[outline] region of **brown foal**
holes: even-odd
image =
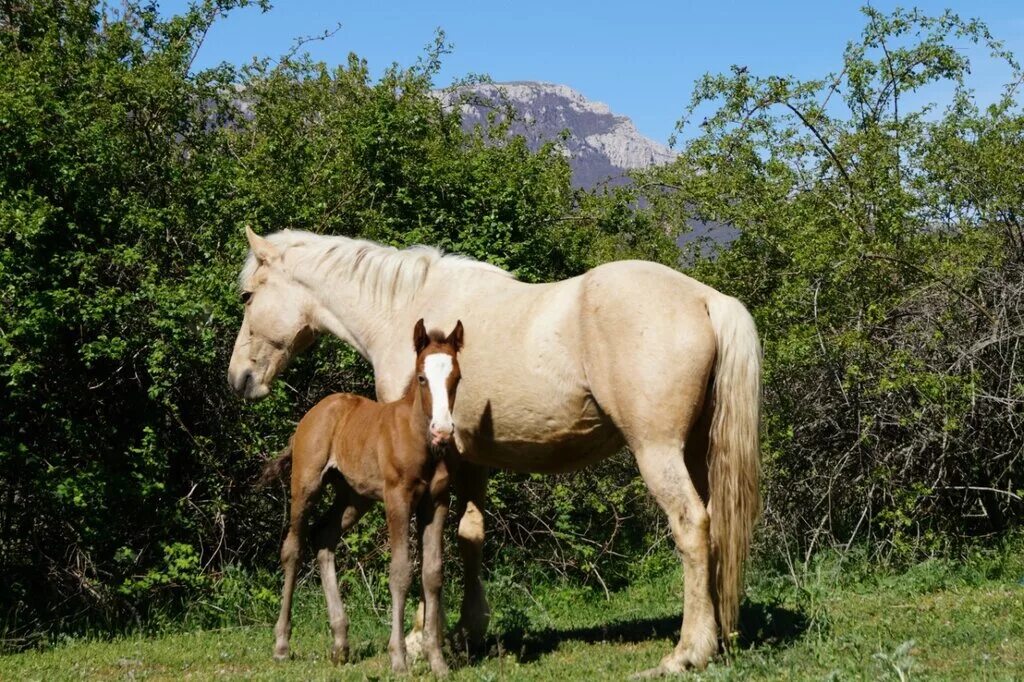
[[[464,340],[461,321],[447,337],[435,332],[428,334],[421,318],[414,327],[413,344],[417,356],[415,374],[401,399],[384,404],[351,394],[333,394],[323,399],[301,419],[285,453],[265,467],[264,480],[278,478],[291,468],[291,505],[289,529],[280,554],[285,577],[280,614],[275,630],[274,658],[281,660],[289,656],[291,606],[306,517],[327,482],[334,486],[335,498],[330,510],[311,530],[333,635],[332,661],[344,662],[348,655],[348,619],[338,589],[335,567],[335,550],[342,534],[349,530],[375,501],[384,501],[391,553],[389,585],[392,599],[392,626],[389,649],[393,672],[406,672],[407,666],[403,627],[405,603],[411,580],[409,522],[415,510],[421,553],[424,602],[424,650],[435,675],[448,672],[441,649],[442,625],[441,605],[443,528],[449,505],[449,472],[454,463],[450,442],[455,428],[451,415],[460,376],[457,354]]]

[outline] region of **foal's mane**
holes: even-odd
[[[283,230],[264,237],[285,255],[291,250],[297,257],[289,262],[294,276],[308,280],[321,279],[324,284],[347,283],[356,284],[375,301],[394,302],[411,298],[422,285],[431,271],[446,268],[487,272],[512,278],[511,274],[497,267],[468,257],[444,253],[435,247],[420,245],[399,249],[370,241],[339,236],[326,236],[298,230]],[[258,263],[250,250],[239,278],[239,285],[244,286],[256,269]]]

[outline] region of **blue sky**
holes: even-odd
[[[329,40],[308,45],[310,54],[331,64],[343,62],[351,51],[367,59],[375,74],[391,63],[412,64],[431,40],[436,27],[443,28],[456,49],[447,58],[437,84],[442,86],[467,73],[486,73],[496,80],[540,80],[566,84],[632,118],[642,133],[665,143],[687,102],[694,82],[702,73],[726,71],[731,64],[747,65],[753,73],[817,77],[837,69],[845,42],[858,36],[863,24],[859,2],[831,0],[789,2],[679,1],[587,2],[523,1],[377,1],[279,0],[268,14],[252,8],[235,11],[211,30],[196,62],[197,69],[224,61],[241,64],[254,56],[278,56],[288,51],[295,38],[322,32],[341,22],[341,30]],[[965,17],[977,17],[987,22],[993,34],[1024,59],[1024,4],[1021,0],[885,2],[875,1],[872,6],[884,11],[901,4],[937,14],[948,7]],[[975,65],[973,82],[981,99],[993,99],[1008,72],[983,62],[984,52],[969,50]],[[166,14],[186,6],[185,0],[166,0],[160,6]]]

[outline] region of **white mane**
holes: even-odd
[[[281,252],[293,275],[307,279],[312,276],[335,282],[355,283],[375,301],[396,301],[410,298],[423,284],[431,271],[441,267],[477,270],[512,277],[510,273],[495,266],[468,257],[445,253],[434,247],[420,245],[399,249],[370,241],[339,236],[326,236],[298,230],[283,230],[264,237]],[[256,270],[257,264],[254,254],[250,251],[239,277],[239,287],[244,286]]]

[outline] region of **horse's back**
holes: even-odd
[[[590,270],[582,276],[585,291],[592,292],[595,288],[610,287],[614,296],[627,297],[639,294],[656,295],[683,295],[689,300],[703,301],[710,297],[721,294],[711,287],[670,267],[650,261],[638,260],[623,260],[602,264]]]

